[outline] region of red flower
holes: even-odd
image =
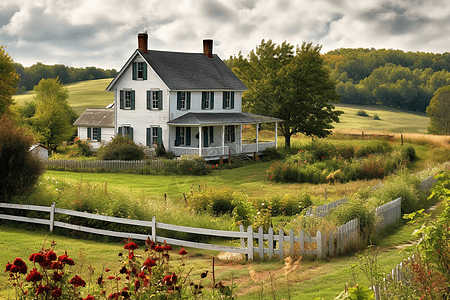
[[[33,254],[29,257],[29,259],[30,261],[35,262],[43,262],[45,259],[44,255],[40,253],[35,253]]]
[[[45,292],[46,292],[50,291],[51,287],[49,286],[41,285],[41,283],[38,287],[38,289],[36,291],[36,296]]]
[[[172,250],[172,247],[170,245],[166,244],[165,245],[163,248],[163,250],[168,251]]]
[[[188,253],[182,246],[181,249],[178,254],[183,255],[187,254]]]
[[[93,298],[89,293],[88,296],[82,300],[94,300],[94,296]]]
[[[135,290],[137,291],[141,285],[139,279],[136,279],[135,282]]]
[[[11,270],[12,265],[9,261],[6,265],[5,273],[6,272],[10,272]]]
[[[64,266],[64,264],[62,262],[58,261],[54,261],[51,266],[51,269],[58,269],[62,270]]]
[[[162,246],[158,245],[156,246],[155,247],[155,251],[158,252],[163,252],[164,250]]]
[[[130,251],[128,258],[128,259],[132,259],[134,256],[134,252],[132,251]]]
[[[177,277],[175,273],[171,274],[173,275],[168,275],[164,277],[163,282],[167,284],[168,285],[176,284],[177,282]]]
[[[14,273],[16,273],[18,272],[22,274],[26,274],[27,272],[27,267],[24,261],[20,258],[16,258],[13,263],[14,266],[12,266],[10,271]]]
[[[110,276],[106,279],[111,280],[115,279],[115,276]]]
[[[105,268],[105,272],[109,272],[110,270],[108,267],[106,270]]]
[[[86,284],[84,280],[77,275],[75,275],[69,282],[70,284],[74,284],[75,287],[82,286],[84,287]]]
[[[52,250],[50,250],[46,255],[49,260],[54,261],[58,258],[57,257],[56,253]]]
[[[62,296],[62,292],[60,288],[58,287],[54,287],[53,291],[52,292],[52,297],[57,298],[61,297]]]
[[[30,282],[28,281],[36,282],[42,280],[43,276],[38,272],[36,268],[32,268],[34,269],[27,275],[26,280],[26,281]]]
[[[124,249],[127,249],[132,251],[133,250],[138,249],[138,245],[135,243],[133,242],[131,242],[129,243],[124,246]]]
[[[56,271],[55,271],[52,276],[52,278],[55,282],[59,282],[61,280],[64,273],[59,273]]]
[[[153,259],[149,258],[143,263],[143,267],[144,266],[148,268],[155,266],[156,266],[156,262]]]
[[[70,258],[69,258],[67,254],[65,255],[60,256],[59,255],[58,260],[61,262],[65,264],[72,265],[74,265],[75,264],[73,260]]]

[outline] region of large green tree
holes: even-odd
[[[51,79],[42,79],[37,86],[34,87],[35,95],[34,100],[36,104],[36,110],[35,114],[30,120],[32,129],[37,135],[40,142],[54,149],[72,136],[74,132],[75,128],[72,124],[76,116],[73,110],[70,106],[67,100],[68,96],[69,96],[68,91],[59,80],[58,78],[53,78]]]
[[[450,135],[450,86],[445,86],[436,90],[434,96],[431,100],[429,105],[426,110],[426,112],[430,119],[430,122],[428,128],[429,133],[435,134]]]
[[[304,43],[294,51],[294,47],[285,41],[279,46],[270,40],[264,41],[245,58],[241,55],[231,58],[229,63],[233,65],[233,70],[237,75],[250,89],[243,94],[243,109],[252,113],[263,114],[282,119],[279,129],[285,140],[286,147],[290,147],[291,136],[297,133],[302,133],[308,136],[324,137],[330,134],[333,127],[331,122],[339,122],[339,115],[343,112],[335,110],[333,103],[339,103],[340,97],[336,90],[336,86],[330,78],[330,74],[320,53],[321,45],[314,46],[310,43]]]
[[[6,52],[4,47],[0,45],[0,115],[3,115],[4,113],[9,111],[9,108],[13,103],[12,95],[16,94],[17,88],[17,83],[20,81],[19,76],[15,71],[14,63],[12,59]]]

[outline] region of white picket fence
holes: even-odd
[[[260,227],[258,232],[253,232],[251,225],[246,230],[240,225],[240,231],[226,231],[180,226],[156,222],[155,216],[151,221],[144,221],[112,217],[64,209],[56,208],[54,202],[51,207],[0,203],[0,208],[46,212],[50,214],[49,219],[43,219],[12,215],[0,214],[0,219],[48,225],[51,232],[56,227],[95,234],[124,238],[131,238],[137,240],[145,240],[149,237],[154,241],[160,243],[165,241],[170,244],[200,249],[238,253],[246,255],[249,260],[253,260],[255,252],[260,260],[266,257],[272,258],[276,255],[278,259],[283,259],[287,255],[292,257],[301,256],[315,256],[319,258],[341,254],[351,245],[359,241],[359,223],[357,219],[351,221],[339,227],[337,232],[324,233],[318,230],[315,237],[301,230],[299,236],[295,236],[292,228],[286,236],[281,228],[276,236],[271,227],[265,235]],[[60,214],[129,225],[149,227],[149,234],[127,233],[87,227],[63,222],[55,221],[55,214]],[[240,239],[240,247],[207,244],[181,240],[156,235],[158,230],[167,230],[234,239]]]
[[[377,229],[380,230],[394,223],[401,218],[401,197],[398,198],[392,201],[377,208],[376,207]]]
[[[347,202],[347,197],[343,199],[337,200],[330,203],[315,207],[311,207],[306,210],[306,216],[310,216],[325,217],[329,214],[330,210],[335,208],[342,204]]]
[[[147,168],[153,171],[162,171],[166,170],[171,167],[175,166],[180,162],[177,160],[165,160],[161,159],[147,160],[146,161],[140,160],[129,161],[119,160],[56,160],[50,159],[45,161],[46,167],[60,168],[65,170],[76,171],[80,171],[82,172],[102,169],[106,171],[121,170],[137,170]]]

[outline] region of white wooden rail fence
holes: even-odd
[[[261,260],[267,254],[270,259],[276,255],[279,259],[284,259],[284,255],[297,256],[316,256],[320,258],[342,254],[348,246],[359,240],[359,223],[357,219],[351,221],[343,225],[334,233],[330,231],[328,235],[318,230],[314,238],[301,230],[299,236],[295,236],[292,228],[286,236],[281,228],[278,234],[274,234],[273,229],[269,229],[268,234],[264,234],[262,227],[255,234],[250,225],[246,231],[242,225],[239,231],[224,231],[180,226],[156,222],[155,216],[151,221],[144,221],[113,217],[63,209],[56,208],[54,202],[51,207],[2,203],[0,203],[0,208],[46,212],[50,214],[49,220],[4,214],[0,214],[0,219],[48,225],[51,232],[56,227],[95,234],[124,238],[131,238],[137,240],[146,240],[149,236],[153,241],[161,243],[165,241],[169,244],[201,249],[245,254],[249,260],[253,259],[256,252]],[[139,226],[148,227],[150,234],[145,234],[121,232],[99,229],[76,225],[55,220],[55,214],[61,214],[116,223]],[[240,239],[240,247],[207,244],[162,237],[156,234],[158,229],[170,230],[174,231],[235,239]]]

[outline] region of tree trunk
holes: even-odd
[[[290,148],[291,144],[291,136],[292,135],[289,134],[285,135],[285,146],[286,148]]]

